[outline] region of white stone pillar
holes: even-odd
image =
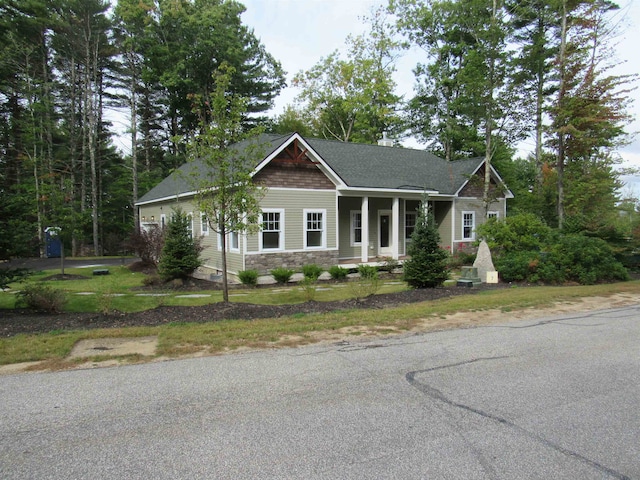
[[[392,230],[392,258],[396,260],[399,259],[400,232],[400,217],[399,198],[394,196],[392,206],[392,220],[391,224]]]
[[[369,233],[369,201],[367,196],[362,197],[361,214],[361,261],[364,263],[368,262]]]

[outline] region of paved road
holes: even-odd
[[[398,337],[390,339],[248,353],[126,367],[45,374],[24,374],[0,377],[0,478],[5,479],[555,479],[640,479],[640,306],[489,327]]]

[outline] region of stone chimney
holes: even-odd
[[[385,132],[383,132],[383,138],[378,140],[378,145],[381,146],[389,147],[393,147],[394,143],[392,139],[387,138],[387,133]]]

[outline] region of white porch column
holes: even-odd
[[[400,223],[399,219],[400,215],[399,200],[398,196],[393,198],[392,209],[392,259],[398,260],[399,256],[400,234]]]
[[[364,263],[368,262],[369,231],[369,201],[367,196],[362,197],[361,214],[361,261]]]

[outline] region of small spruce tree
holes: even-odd
[[[433,215],[430,211],[425,212],[424,209],[420,209],[407,254],[411,257],[404,262],[404,278],[412,288],[434,288],[443,284],[448,279],[447,258],[447,252],[439,247],[440,237]]]
[[[189,224],[191,220],[188,215],[181,210],[177,209],[168,225],[165,241],[158,265],[158,271],[162,278],[168,280],[180,278],[185,279],[201,265],[199,254],[202,249],[199,242],[193,238],[190,232]]]

